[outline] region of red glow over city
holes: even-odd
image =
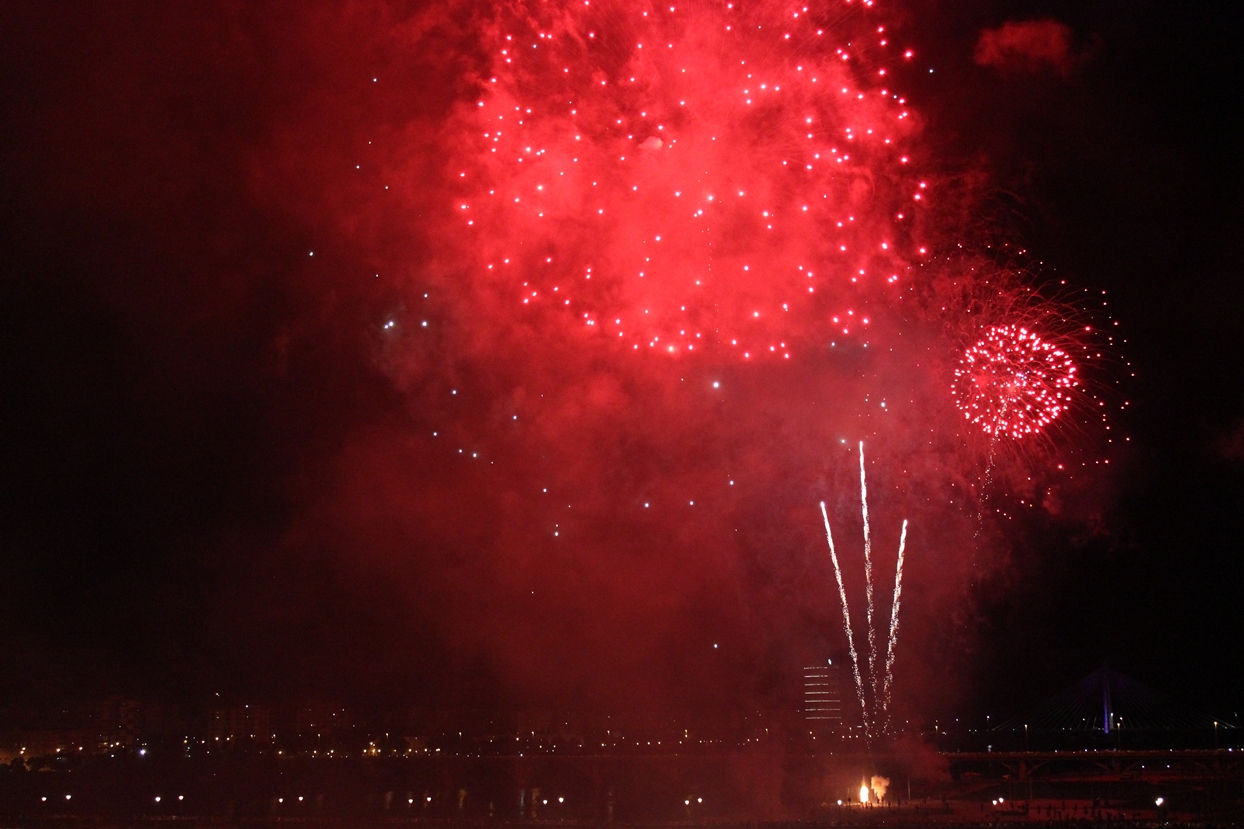
[[[1183,688],[1199,739],[1181,774],[1200,775],[1209,752],[1235,748],[1241,659],[1220,646],[1244,631],[1232,593],[1243,560],[1231,521],[1244,497],[1237,260],[1238,135],[1222,92],[1237,87],[1236,33],[1213,13],[1176,13],[1160,4],[946,3],[939,0],[350,0],[278,4],[44,3],[0,3],[0,106],[4,107],[0,304],[0,675],[16,678],[0,696],[0,816],[61,821],[92,814],[206,815],[594,823],[888,820],[959,797],[982,822],[1019,818],[1022,775],[1098,774],[1054,757],[1080,725],[1094,733],[1080,748],[1153,750],[1184,739],[1142,740],[1130,702]],[[307,772],[189,786],[239,757]],[[1179,821],[1191,790],[1144,791],[1144,819]],[[1074,722],[1019,714],[1078,681]],[[1166,786],[1147,755],[1114,771],[1126,786]],[[1114,818],[1091,804],[1038,804],[1047,820]],[[340,800],[319,782],[347,755],[358,774]],[[133,785],[100,800],[91,785],[124,765]],[[1050,758],[1004,767],[996,755],[1050,751]],[[607,770],[623,754],[640,784]],[[183,763],[177,784],[148,768]],[[683,774],[653,757],[696,758]]]

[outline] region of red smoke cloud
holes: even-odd
[[[856,445],[866,442],[879,584],[891,584],[900,521],[911,519],[896,695],[917,695],[909,678],[943,666],[950,614],[975,568],[990,568],[989,550],[974,540],[987,459],[1021,462],[963,423],[950,395],[952,367],[981,326],[1001,319],[1027,288],[983,261],[956,253],[938,233],[939,179],[923,175],[918,116],[901,89],[909,52],[888,30],[886,13],[846,0],[827,4],[571,3],[465,4],[398,19],[383,3],[312,24],[311,42],[349,40],[377,66],[307,112],[293,111],[256,162],[255,191],[327,241],[338,291],[364,297],[347,319],[325,304],[333,326],[352,325],[393,395],[373,418],[362,418],[292,491],[293,519],[282,545],[291,559],[322,548],[400,595],[402,624],[432,634],[454,665],[482,663],[516,696],[606,707],[635,704],[724,705],[782,697],[806,654],[846,654],[816,503],[826,499],[844,540],[860,538]],[[1031,496],[1055,470],[1016,466],[993,473],[999,485],[1023,478]],[[849,592],[862,597],[862,563],[851,541],[843,541]],[[281,339],[284,351],[304,347],[321,322]]]
[[[1053,19],[1021,22],[1008,22],[996,29],[985,30],[981,33],[975,52],[975,60],[977,64],[1011,72],[1035,72],[1052,71],[1064,76],[1068,75],[1074,67],[1075,60],[1071,48],[1071,28]]]

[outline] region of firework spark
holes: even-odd
[[[896,568],[895,583],[891,609],[891,614],[881,702],[881,713],[886,719],[885,724],[888,728],[888,709],[891,696],[891,691],[895,651],[899,622],[899,616],[905,547],[908,522],[905,518],[902,525]]]
[[[1076,364],[1068,353],[1025,327],[1007,324],[990,327],[978,342],[966,350],[954,372],[953,392],[959,408],[967,420],[995,439],[1001,435],[1018,440],[1041,432],[1067,410],[1073,392],[1079,384]]]
[[[849,653],[852,661],[853,674],[861,709],[866,735],[871,740],[871,731],[867,705],[850,618],[849,608],[840,566],[837,558],[825,502],[821,501],[820,505],[823,517],[826,534],[838,588],[842,610],[844,627],[847,636]]]
[[[833,540],[825,502],[820,504],[839,593],[857,693],[861,706],[866,740],[870,741],[876,732],[879,718],[888,716],[895,648],[897,639],[903,565],[908,521],[903,519],[896,569],[895,583],[883,676],[879,674],[875,650],[876,640],[873,622],[873,599],[871,557],[871,545],[863,448],[862,440],[860,446],[861,470],[861,499],[864,528],[864,541],[866,588],[866,610],[870,650],[867,665],[868,682],[865,686],[860,668],[860,661],[855,646],[846,592]],[[888,719],[880,724],[888,728]]]
[[[874,621],[874,596],[872,570],[870,525],[868,512],[867,491],[865,470],[864,446],[862,440],[859,444],[860,472],[860,489],[864,547],[867,635],[869,648],[868,655],[868,670],[870,681],[870,692],[875,700],[877,696],[877,675],[876,668],[877,658],[876,635]]]

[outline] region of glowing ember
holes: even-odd
[[[982,339],[966,351],[954,373],[954,392],[958,406],[968,421],[978,426],[987,434],[1018,439],[1040,432],[1068,408],[1072,392],[1078,385],[1076,364],[1066,352],[1026,328],[1015,325],[1002,325],[989,328]]]

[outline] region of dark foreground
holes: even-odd
[[[552,826],[574,829],[590,827],[597,829],[611,824],[573,821],[555,822],[488,822],[449,820],[379,818],[367,820],[269,818],[248,820],[211,818],[137,817],[123,820],[79,816],[9,819],[2,826],[35,829],[75,829],[80,826],[101,829],[271,829],[294,825],[311,829],[376,829],[380,827],[439,827],[443,829],[533,829],[537,827]],[[620,829],[674,829],[678,827],[698,827],[702,829],[829,829],[833,827],[889,827],[901,829],[978,827],[1016,825],[1006,821],[987,823],[960,820],[950,817],[941,820],[917,819],[913,816],[891,815],[886,817],[860,817],[838,821],[765,821],[738,823],[727,822],[612,824]],[[1028,821],[1021,825],[1035,829],[1067,829],[1071,827],[1170,827],[1174,826],[1213,827],[1235,827],[1242,824],[1231,821],[1207,821],[1172,818],[1163,820]]]
[[[714,827],[797,829],[836,826],[1244,826],[1244,763],[1237,752],[1039,752],[925,755],[917,761],[906,755],[787,754],[430,756],[382,758],[322,759],[227,755],[193,758],[171,755],[62,759],[37,768],[0,766],[0,829],[78,827],[192,827],[199,829],[293,825],[316,829],[414,826],[492,829],[539,826]],[[861,782],[884,779],[885,800],[862,806],[859,801]]]

